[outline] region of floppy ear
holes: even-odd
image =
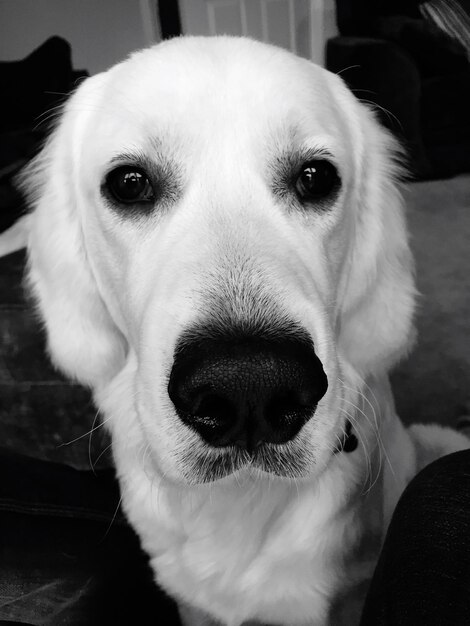
[[[101,90],[104,75],[97,75],[83,83],[67,103],[59,123],[43,150],[23,173],[21,183],[29,198],[33,209],[30,219],[30,231],[28,245],[28,281],[47,332],[48,349],[53,362],[68,375],[85,384],[96,387],[110,378],[122,365],[125,353],[125,341],[113,321],[101,297],[86,257],[80,218],[77,208],[77,184],[75,178],[84,125]]]
[[[378,123],[370,110],[357,102],[360,119],[357,151],[359,155],[356,176],[360,181],[354,201],[354,232],[350,252],[346,264],[344,292],[341,314],[340,349],[348,361],[363,377],[389,369],[408,350],[414,339],[413,317],[415,306],[414,266],[409,246],[402,199],[396,183],[401,169],[397,162],[404,157],[396,141]]]

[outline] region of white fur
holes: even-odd
[[[182,38],[135,54],[123,63],[86,81],[69,100],[51,140],[24,177],[34,196],[29,243],[29,279],[47,330],[51,358],[69,375],[92,387],[112,434],[125,511],[140,536],[160,584],[182,604],[186,621],[201,623],[216,619],[229,626],[249,620],[288,625],[340,623],[341,605],[370,576],[387,521],[399,495],[420,465],[421,447],[431,438],[435,456],[467,445],[463,437],[442,429],[437,437],[424,427],[406,431],[396,417],[386,372],[407,351],[413,338],[414,281],[401,200],[395,182],[394,141],[376,122],[372,113],[354,98],[339,77],[281,50],[248,40],[231,38]],[[181,332],[199,316],[211,313],[206,295],[223,285],[235,304],[233,315],[264,314],[257,301],[237,301],[239,282],[264,290],[289,317],[298,321],[313,338],[329,382],[328,391],[292,449],[309,453],[309,469],[295,481],[246,468],[210,484],[195,484],[182,453],[208,448],[178,420],[165,388],[176,342]],[[104,201],[99,188],[113,156],[135,151],[151,160],[167,159],[176,169],[181,192],[175,202],[138,221],[117,216]],[[273,194],[269,179],[277,155],[304,148],[328,150],[342,177],[342,191],[328,211],[297,210]],[[347,414],[361,442],[357,452],[332,454]],[[346,611],[348,626],[355,622],[351,612]]]

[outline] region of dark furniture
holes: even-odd
[[[44,140],[63,103],[69,94],[88,73],[82,70],[78,71],[73,69],[71,59],[71,48],[67,41],[59,37],[52,37],[22,60],[10,62],[0,62],[0,83],[2,90],[0,125],[0,232],[15,222],[22,210],[22,200],[14,182],[14,177],[20,170],[37,152]]]
[[[337,17],[340,36],[330,40],[327,45],[327,69],[340,74],[359,99],[368,101],[375,107],[382,122],[404,142],[410,155],[411,174],[420,178],[442,178],[470,170],[470,66],[465,48],[421,14],[419,1],[413,0],[337,0]]]

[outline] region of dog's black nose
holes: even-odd
[[[273,340],[246,337],[242,338],[212,338],[195,341],[186,341],[176,352],[168,387],[169,395],[181,419],[200,434],[205,441],[215,447],[236,445],[251,451],[262,442],[284,443],[292,439],[312,416],[320,399],[325,395],[328,385],[326,375],[310,341],[296,338]]]

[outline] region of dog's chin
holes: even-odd
[[[217,449],[207,446],[196,453],[193,451],[181,459],[184,478],[190,484],[201,484],[219,481],[232,477],[236,480],[247,478],[251,480],[269,477],[281,479],[296,479],[305,478],[310,474],[315,463],[315,458],[304,447],[289,443],[282,445],[264,444],[258,447],[252,453],[234,446]]]

